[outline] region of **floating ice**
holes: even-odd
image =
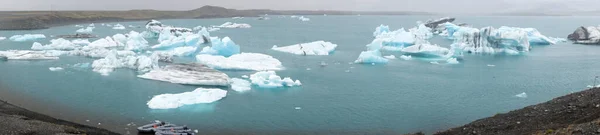
[[[219,31],[220,29],[221,28],[209,27],[208,30],[210,32]]]
[[[212,38],[211,41],[211,45],[210,47],[208,46],[202,49],[203,50],[199,53],[202,54],[220,55],[228,57],[240,53],[240,46],[236,45],[229,37],[226,37],[221,40],[220,40],[217,38]]]
[[[61,38],[58,39],[54,39],[50,41],[51,43],[52,44],[44,45],[43,45],[37,42],[34,42],[31,48],[33,50],[73,50],[81,46],[75,44],[68,40]]]
[[[429,39],[433,37],[432,29],[428,27],[423,24],[421,24],[417,26],[417,27],[409,29],[409,32],[413,33],[414,37],[419,39],[416,40],[422,40]]]
[[[303,16],[301,16],[297,18],[301,21],[310,21],[310,18],[307,18]]]
[[[491,67],[495,67],[495,65],[489,64],[486,66]]]
[[[425,44],[421,44],[407,47],[403,49],[402,48],[402,52],[409,54],[412,56],[427,57],[446,57],[451,54],[449,49],[441,47],[437,45],[433,45],[424,43]]]
[[[150,57],[146,56],[134,56],[132,55],[119,57],[117,50],[111,50],[104,58],[93,61],[92,65],[93,71],[100,73],[102,75],[106,76],[115,69],[120,68],[126,68],[135,69],[142,72],[147,72],[152,70],[158,68],[158,61],[159,57],[158,54],[154,54]]]
[[[514,54],[518,54],[521,52],[528,52],[530,48],[530,45],[528,40],[527,31],[521,29],[517,29],[509,27],[502,27],[499,29],[495,29],[491,27],[487,27],[480,29],[465,27],[458,26],[455,31],[453,35],[455,40],[451,46],[455,49],[452,50],[461,51],[456,54],[463,52],[472,53],[478,53],[493,54],[497,53]]]
[[[600,88],[600,85],[592,86],[594,85],[588,85],[587,88]]]
[[[139,33],[134,31],[131,31],[127,36],[125,43],[125,47],[124,50],[136,51],[140,51],[145,49],[148,48],[148,41],[146,41],[142,34]]]
[[[246,79],[250,77],[247,75],[243,75],[240,77],[245,78],[246,78]]]
[[[337,46],[337,45],[330,42],[320,41],[314,41],[314,42],[298,44],[283,47],[279,47],[275,46],[272,49],[277,51],[286,52],[298,55],[329,55],[330,53],[334,51]]]
[[[361,52],[361,53],[358,58],[355,62],[356,63],[370,64],[373,63],[387,63],[388,61],[388,59],[383,58],[380,51],[378,50],[373,50],[371,51],[365,51]]]
[[[232,17],[232,19],[243,19],[245,17]]]
[[[30,41],[39,39],[43,39],[47,37],[46,36],[42,34],[27,34],[23,35],[16,35],[12,36],[9,38],[11,41],[20,42]]]
[[[381,33],[386,33],[390,32],[389,26],[381,24],[379,27],[377,27],[373,33],[373,36],[376,37],[379,35],[383,34]]]
[[[231,80],[232,84],[231,82],[231,88],[236,91],[239,92],[243,92],[251,90],[251,85],[252,85],[249,81],[242,79],[236,78],[232,78]]]
[[[75,27],[83,27],[85,26],[79,25],[75,25]]]
[[[126,27],[120,24],[115,24],[117,25],[114,25],[112,29],[119,30],[127,29],[126,28]]]
[[[196,56],[196,60],[200,63],[204,64],[208,66],[216,69],[235,70],[252,70],[256,71],[275,70],[283,70],[283,67],[280,61],[268,55],[257,53],[240,53],[242,54],[237,54],[229,57],[209,55],[203,54]]]
[[[88,27],[84,28],[81,28],[75,31],[78,33],[84,33],[88,34],[93,33],[93,29],[96,27]]]
[[[412,56],[408,55],[409,56],[405,55],[400,56],[401,59],[406,60],[412,60]]]
[[[85,48],[104,48],[115,47],[119,46],[119,43],[111,38],[112,37],[107,37],[105,38],[99,39],[90,43],[89,45],[84,47]]]
[[[0,41],[5,40],[7,38],[5,37],[0,37]]]
[[[0,51],[0,58],[4,57],[9,60],[48,60],[59,59],[59,57],[56,57],[65,53],[61,51],[41,51],[21,50],[9,50],[7,51]]]
[[[574,41],[574,43],[581,44],[600,44],[600,26],[590,26],[586,27],[582,26],[578,28],[577,28],[573,33],[568,35],[568,39]]]
[[[459,60],[458,62],[457,58],[450,58],[445,61],[449,64],[459,64]]]
[[[395,59],[397,58],[393,55],[388,55],[390,56],[383,56],[384,58],[389,59]]]
[[[528,97],[526,93],[524,91],[523,93],[515,95],[515,97],[522,98],[527,98]]]
[[[163,94],[155,96],[147,103],[148,107],[152,109],[172,109],[187,105],[206,103],[211,103],[219,100],[223,98],[227,95],[227,91],[220,89],[197,88],[193,91],[176,94]]]
[[[227,22],[219,26],[215,26],[213,27],[222,28],[251,28],[251,25],[242,23],[241,24],[229,22]]]
[[[283,79],[279,76],[273,71],[261,71],[254,74],[250,75],[250,79],[252,83],[253,84],[259,86],[257,87],[266,88],[274,88],[287,86],[288,87],[298,86],[302,85],[300,81],[299,80],[293,81],[291,78],[287,77]]]
[[[65,70],[63,68],[59,67],[49,67],[49,70],[52,71],[58,71]]]
[[[145,74],[137,76],[146,79],[161,81],[180,84],[197,85],[223,86],[229,86],[229,78],[226,74],[199,64],[172,64],[166,66],[162,68],[158,68],[153,70]]]

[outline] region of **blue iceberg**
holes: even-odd
[[[383,57],[382,56],[381,52],[378,50],[372,50],[370,51],[365,51],[361,52],[361,53],[358,58],[355,62],[356,63],[370,64],[377,63],[387,63],[389,60]]]

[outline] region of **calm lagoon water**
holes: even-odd
[[[533,47],[532,51],[524,55],[516,56],[467,55],[458,65],[436,65],[421,61],[392,60],[386,65],[369,65],[351,64],[371,41],[374,28],[384,23],[394,29],[415,27],[417,22],[440,16],[310,16],[311,22],[302,22],[296,19],[274,17],[270,20],[260,21],[253,18],[240,19],[162,20],[164,24],[185,27],[219,25],[227,21],[252,24],[251,29],[223,29],[210,34],[221,37],[228,36],[241,46],[242,52],[268,53],[281,61],[287,70],[277,72],[281,76],[288,76],[302,81],[302,87],[271,89],[254,88],[250,92],[240,93],[230,90],[226,98],[211,104],[191,105],[169,110],[151,110],[145,104],[154,95],[192,91],[197,87],[141,79],[136,77],[137,72],[127,69],[120,69],[108,76],[103,76],[88,69],[71,68],[73,64],[94,61],[88,57],[62,56],[60,60],[38,61],[14,61],[0,62],[0,98],[14,104],[58,118],[108,129],[121,133],[136,133],[127,123],[144,124],[156,119],[186,125],[203,133],[319,133],[327,134],[354,133],[404,133],[422,131],[429,133],[465,124],[471,121],[546,101],[559,96],[582,90],[593,81],[593,77],[600,74],[600,46],[575,45],[570,43]],[[534,27],[547,36],[564,37],[580,26],[596,25],[600,18],[594,17],[513,17],[457,16],[457,22],[468,23],[477,27],[492,26],[496,27],[503,26]],[[314,41],[325,40],[339,45],[335,53],[329,56],[298,56],[270,50],[273,45],[287,45]],[[0,36],[9,37],[16,34],[37,33],[56,35],[72,33],[78,28],[70,25],[43,30],[27,31],[0,31]],[[97,24],[93,34],[107,36],[132,30],[142,32],[144,28],[129,28],[125,30],[115,30]],[[17,49],[29,49],[33,42],[15,42],[5,40],[0,42],[0,50]],[[231,77],[253,74],[248,71],[224,71]],[[431,42],[448,47],[451,42],[436,36]],[[47,67],[65,67],[65,71],[51,72]],[[142,26],[146,22],[126,22],[120,24]],[[515,95],[524,92],[528,94],[529,98],[516,98]],[[384,52],[384,55],[402,55],[397,52]],[[324,68],[320,67],[321,60],[330,64]],[[51,38],[37,41],[47,45]],[[181,58],[180,61],[193,61],[193,58]],[[303,108],[296,111],[295,107]]]

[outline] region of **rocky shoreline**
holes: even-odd
[[[0,100],[0,134],[5,135],[44,135],[65,134],[108,135],[118,135],[118,133],[112,132],[108,130],[83,125],[71,122],[58,119],[45,115],[30,111]]]

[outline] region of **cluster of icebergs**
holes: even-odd
[[[303,16],[291,16],[291,18],[293,18],[297,19],[301,21],[310,21],[310,18],[307,18]]]

